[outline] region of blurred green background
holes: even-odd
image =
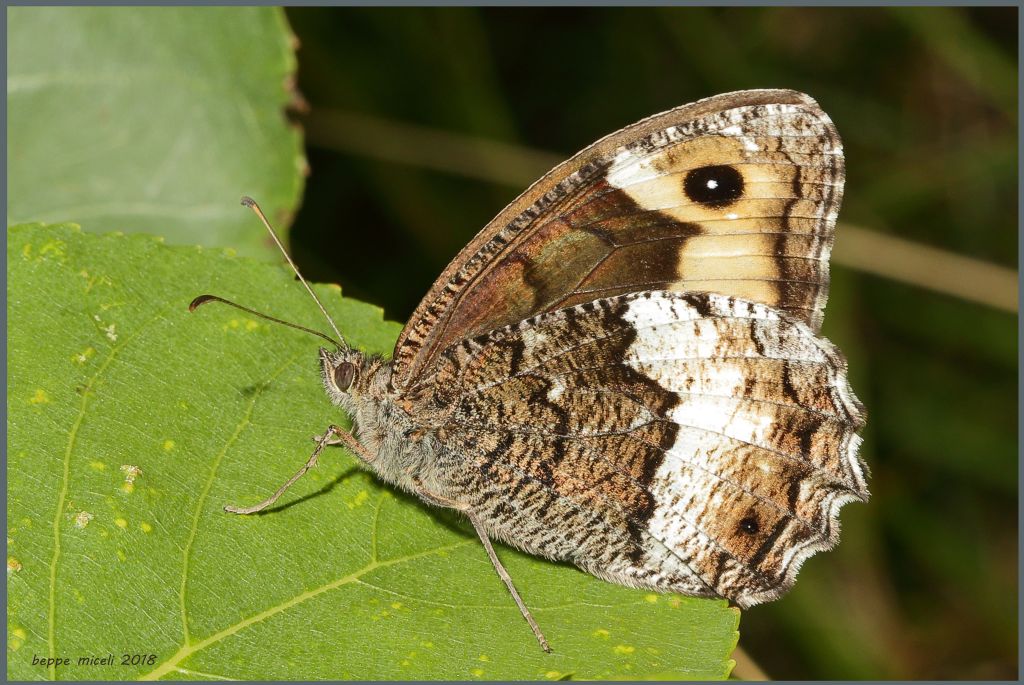
[[[785,87],[807,91],[831,114],[846,144],[848,175],[825,331],[850,357],[854,386],[870,412],[864,454],[872,469],[872,502],[846,508],[839,549],[808,561],[793,592],[778,602],[743,612],[740,644],[755,665],[741,660],[736,676],[754,676],[757,665],[771,678],[885,678],[1014,679],[1018,676],[1017,335],[1015,273],[1017,266],[1017,8],[973,8],[316,9],[290,8],[286,14],[300,42],[298,87],[309,106],[293,114],[306,130],[310,177],[291,235],[291,248],[308,277],[342,283],[345,293],[383,306],[389,318],[404,321],[446,263],[484,224],[552,162],[639,118],[709,95],[744,88]],[[998,306],[935,291],[959,287],[973,288]],[[987,262],[945,262],[926,246]],[[924,276],[928,288],[903,282]],[[913,242],[885,242],[886,235]]]

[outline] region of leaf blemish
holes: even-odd
[[[50,402],[50,398],[47,392],[40,388],[34,392],[33,396],[29,399],[29,403],[35,405],[42,404],[46,404]]]
[[[17,627],[11,631],[12,634],[12,638],[9,643],[11,650],[14,651],[18,650],[27,639],[27,633],[23,628]]]
[[[369,499],[369,495],[368,491],[364,490],[360,490],[351,502],[346,502],[347,507],[350,509],[354,509],[361,506]]]
[[[627,655],[635,652],[635,647],[628,645],[619,644],[614,647],[613,651],[617,654]]]
[[[79,364],[85,364],[96,354],[96,350],[90,346],[81,352],[73,356],[72,359],[75,362]]]
[[[140,523],[140,529],[145,533],[149,533],[153,531],[152,525],[144,521]]]
[[[128,494],[134,491],[134,481],[143,473],[139,467],[132,465],[123,465],[119,468],[125,475],[125,479],[121,489]]]
[[[125,518],[117,518],[114,522],[116,526],[122,529],[126,529],[128,524]]]
[[[60,262],[64,262],[66,258],[66,243],[61,240],[52,240],[43,244],[43,245],[40,249],[40,258],[44,258],[51,255],[55,257]]]
[[[168,452],[174,449],[176,443],[172,440],[169,439],[164,441],[163,445],[163,449]]]
[[[8,576],[15,572],[22,570],[22,565],[14,556],[9,556],[7,562],[7,566]]]
[[[84,529],[94,517],[94,515],[84,510],[74,516],[74,524],[77,528]]]
[[[102,462],[98,461],[90,461],[90,467],[97,471],[104,471],[106,468],[106,464]]]

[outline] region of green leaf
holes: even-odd
[[[288,478],[311,453],[311,437],[344,416],[325,399],[318,375],[317,338],[212,303],[190,314],[186,306],[195,295],[212,292],[307,326],[325,329],[313,304],[285,269],[201,248],[168,247],[150,236],[84,235],[72,226],[15,226],[8,232],[9,316],[8,459],[8,678],[86,679],[171,678],[305,679],[338,678],[424,679],[631,678],[726,678],[731,668],[739,613],[722,602],[635,591],[499,546],[498,551],[555,650],[543,654],[467,523],[381,485],[341,448],[333,448],[269,513],[247,518],[222,513],[224,503],[254,504]],[[389,350],[400,329],[371,306],[340,297],[336,286],[316,287],[352,344],[378,353]],[[34,657],[70,658],[72,664],[52,670],[31,663]],[[122,654],[155,655],[151,664],[120,666]],[[78,665],[78,658],[110,654],[115,665]]]
[[[233,205],[245,193],[260,201],[271,220],[284,228],[299,202],[305,165],[299,131],[287,124],[283,109],[295,96],[291,89],[296,67],[291,35],[280,8],[103,7],[15,7],[9,12],[8,79],[9,151],[8,222],[75,220],[86,230],[100,232],[116,230],[158,233],[175,243],[234,247],[245,254],[271,256],[259,231],[252,231],[251,218]]]

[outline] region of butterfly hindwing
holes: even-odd
[[[415,412],[437,437],[441,467],[453,488],[469,495],[464,504],[496,537],[531,552],[570,561],[599,576],[625,584],[706,596],[725,596],[745,607],[777,596],[790,586],[804,558],[837,542],[839,509],[845,502],[867,498],[862,461],[856,456],[863,413],[847,382],[845,364],[838,352],[804,323],[761,304],[717,294],[657,291],[619,295],[547,313],[453,345],[439,356],[435,375],[415,394]]]
[[[393,383],[398,390],[411,386],[443,350],[459,340],[512,324],[534,315],[601,298],[645,290],[713,291],[771,305],[818,329],[827,295],[829,255],[844,176],[842,148],[833,124],[810,97],[796,92],[765,90],[717,96],[646,119],[601,140],[553,170],[500,213],[451,263],[422,301],[402,333],[395,350]]]

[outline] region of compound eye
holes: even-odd
[[[356,368],[355,364],[348,362],[342,362],[335,368],[333,373],[334,377],[334,381],[337,388],[342,391],[347,391],[352,384],[356,374]]]

